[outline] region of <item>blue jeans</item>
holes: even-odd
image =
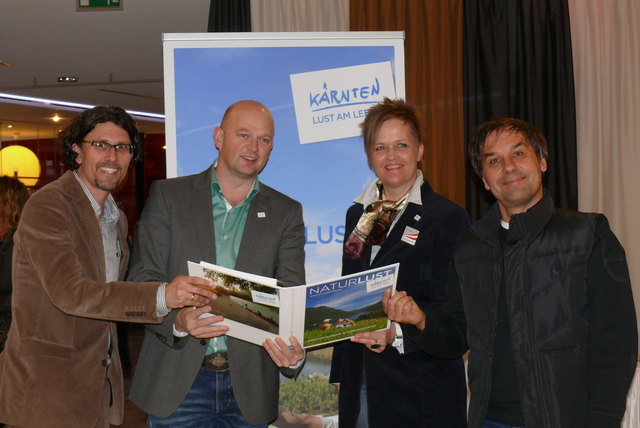
[[[250,425],[240,412],[233,393],[229,371],[218,372],[202,367],[186,397],[179,407],[167,418],[160,418],[149,415],[148,420],[148,428],[243,428],[268,427],[268,424],[262,425]]]
[[[358,417],[356,424],[356,428],[368,428],[369,425],[368,420],[368,409],[366,391],[366,382],[365,380],[366,378],[363,374],[363,378],[361,386],[360,395],[360,409]]]
[[[525,428],[523,427],[517,427],[509,425],[494,421],[485,420],[483,423],[482,428]]]

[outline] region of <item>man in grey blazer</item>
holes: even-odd
[[[210,168],[196,175],[154,182],[140,222],[128,278],[140,281],[161,281],[187,271],[187,261],[206,261],[254,274],[273,277],[288,285],[304,284],[304,229],[301,204],[259,182],[258,175],[266,165],[273,145],[274,125],[270,112],[260,102],[240,101],[229,107],[212,134],[219,157]],[[294,337],[289,348],[282,339],[266,341],[262,347],[225,336],[227,329],[221,317],[203,318],[199,317],[212,308],[206,307],[173,311],[161,325],[148,325],[132,384],[131,400],[149,414],[149,427],[263,426],[276,419],[278,407],[279,371],[288,376],[298,374],[305,352]]]

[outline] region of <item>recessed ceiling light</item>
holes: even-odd
[[[59,114],[55,114],[55,116],[51,119],[55,122],[57,122],[61,120],[61,118],[57,115]]]
[[[57,78],[57,82],[65,83],[69,83],[69,82],[73,83],[78,82],[78,78],[77,77],[69,76],[60,76],[58,77]]]
[[[12,126],[14,125],[10,124],[6,126],[8,127],[6,128],[10,128],[9,129],[14,127]]]

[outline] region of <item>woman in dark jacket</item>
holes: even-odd
[[[468,217],[463,209],[433,191],[417,166],[425,150],[416,110],[403,100],[386,100],[370,109],[362,126],[365,149],[370,167],[378,177],[364,191],[347,211],[342,273],[349,274],[394,263],[400,262],[397,289],[407,291],[425,310],[440,306],[448,277],[448,267],[458,235],[468,228]],[[335,346],[331,370],[331,382],[339,384],[339,418],[341,427],[439,427],[454,428],[466,426],[466,383],[462,359],[445,360],[432,357],[421,350],[402,333],[403,326],[395,323],[387,330],[358,334],[349,342],[343,342]]]

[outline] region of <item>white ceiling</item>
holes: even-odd
[[[0,0],[0,60],[11,66],[0,66],[0,93],[10,94],[95,105],[117,105],[129,110],[164,114],[163,84],[162,33],[207,32],[210,0],[121,0],[123,10],[93,11],[76,11],[78,0]],[[0,141],[31,138],[53,138],[66,119],[75,115],[81,110],[59,108],[48,106],[22,105],[0,100]],[[135,119],[143,132],[164,132],[164,124],[160,121]],[[56,83],[57,76],[73,76],[79,78],[79,83]],[[51,119],[56,113],[63,119],[56,126]]]

